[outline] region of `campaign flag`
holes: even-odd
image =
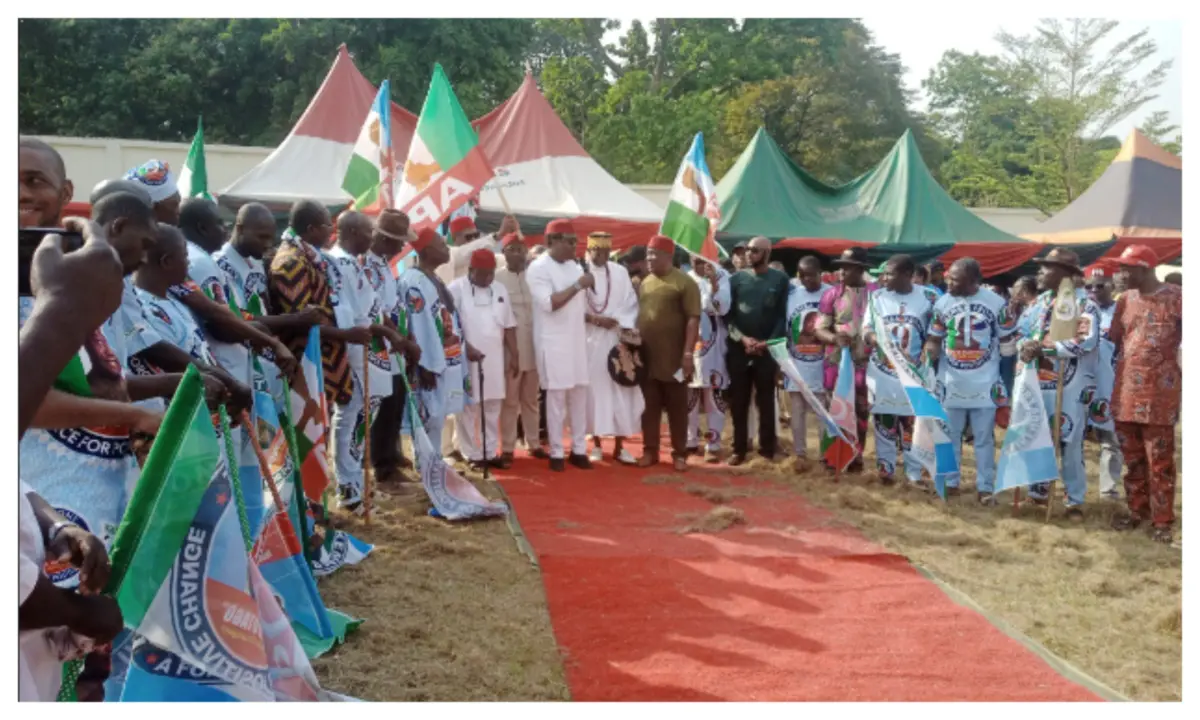
[[[689,150],[682,162],[671,190],[667,207],[659,231],[688,252],[716,262],[725,253],[716,242],[715,237],[721,218],[714,181],[706,163],[703,133],[697,133]]]
[[[198,119],[197,130],[192,142],[184,165],[179,174],[177,182],[177,188],[181,198],[202,197],[209,200],[213,199],[209,193],[204,144],[202,116]]]
[[[1047,410],[1044,404],[1036,367],[1032,364],[1026,364],[1020,368],[1014,381],[1012,411],[999,456],[995,491],[999,492],[1008,489],[1056,480],[1059,476],[1058,467]]]
[[[196,370],[189,367],[174,396],[118,531],[111,556],[112,570],[108,588],[120,605],[127,629],[113,655],[127,657],[121,701],[224,701],[317,700],[321,689],[274,596],[247,554],[249,527],[237,500],[241,485],[231,466],[232,444],[226,435],[227,425],[216,426],[204,403],[203,384]]]
[[[828,465],[840,471],[845,469],[858,455],[857,443],[858,439],[855,408],[854,366],[848,349],[843,349],[835,386],[830,397],[829,413],[840,430],[838,434],[823,433],[821,440],[822,455]]]
[[[503,516],[507,514],[508,510],[506,503],[490,501],[482,495],[475,486],[463,478],[442,459],[440,447],[435,447],[428,436],[420,419],[413,393],[406,380],[406,402],[417,465],[421,476],[422,484],[438,516],[451,521],[482,517]]]
[[[957,475],[960,469],[954,446],[950,439],[948,425],[935,418],[929,417],[915,417],[912,447],[911,453],[929,473],[933,480],[935,490],[942,499],[946,498],[947,481]]]
[[[358,210],[392,208],[394,158],[392,154],[390,128],[390,80],[384,80],[376,97],[370,108],[353,150],[341,187],[353,198],[353,206]]]
[[[256,539],[252,555],[267,582],[271,585],[309,659],[318,657],[345,640],[346,635],[360,626],[362,621],[326,607],[318,591],[313,573],[306,558],[299,529],[304,518],[301,500],[294,481],[296,470],[272,396],[261,383],[256,383],[255,396],[259,437],[270,438],[266,452],[269,469],[279,495],[277,505],[273,493],[264,490],[264,504],[268,512],[262,530]]]
[[[324,389],[319,327],[315,326],[310,329],[308,343],[300,361],[304,381],[302,386],[289,386],[288,426],[285,431],[296,465],[299,470],[304,495],[312,502],[320,503],[325,493],[331,487],[331,478],[327,461],[328,411]]]
[[[768,350],[783,372],[802,395],[806,403],[814,412],[822,424],[823,437],[837,438],[840,442],[851,447],[855,446],[853,439],[857,434],[851,417],[851,435],[847,434],[807,385],[787,349],[787,338],[780,338],[766,342]],[[843,470],[848,461],[841,466]]]
[[[872,297],[872,329],[876,344],[884,353],[896,374],[907,398],[914,418],[932,418],[948,423],[949,419],[944,408],[929,389],[897,345],[892,335],[888,332],[883,320],[882,314]]]
[[[461,106],[440,64],[435,64],[432,80],[420,114],[400,183],[395,196],[395,205],[409,216],[413,232],[418,233],[426,228],[435,228],[449,215],[477,194],[496,173],[480,146],[478,136]]]

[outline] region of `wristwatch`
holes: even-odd
[[[52,544],[64,528],[75,526],[75,524],[66,520],[62,520],[55,523],[47,532],[46,539],[47,544]]]

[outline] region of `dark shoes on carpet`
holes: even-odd
[[[549,470],[557,472],[565,472],[565,462],[563,458],[549,458]]]
[[[736,467],[742,465],[745,461],[745,456],[741,454],[733,454],[730,458],[727,465],[731,467]]]
[[[586,454],[578,453],[572,453],[569,458],[568,462],[575,467],[580,469],[589,470],[593,468],[591,462]]]

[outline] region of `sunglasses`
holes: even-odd
[[[1107,287],[1107,283],[1093,283],[1091,284],[1085,284],[1085,289],[1092,291],[1101,289]]]

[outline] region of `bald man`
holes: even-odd
[[[749,440],[748,418],[752,399],[756,402],[758,411],[759,453],[770,460],[775,458],[777,447],[775,400],[775,381],[778,367],[766,349],[766,342],[785,335],[789,280],[785,273],[769,267],[770,241],[764,237],[756,237],[749,243],[745,268],[730,278],[730,310],[726,319],[729,330],[726,360],[729,375],[734,434],[733,454],[729,461],[730,466],[740,465],[745,461]]]

